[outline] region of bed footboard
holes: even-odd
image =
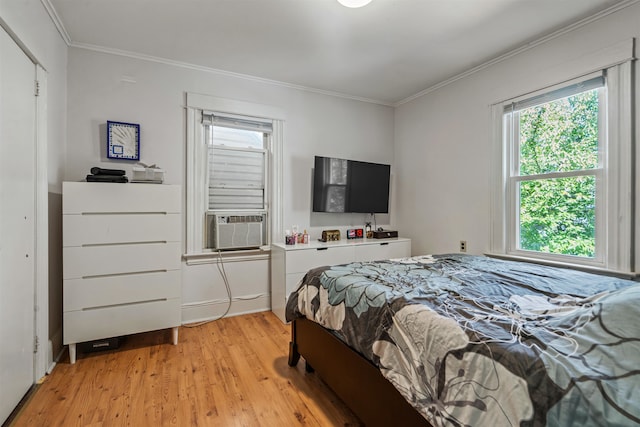
[[[392,425],[415,426],[430,426],[426,419],[420,415],[382,375],[376,367],[362,356],[319,325],[304,318],[297,318],[292,323],[292,340],[290,344],[288,364],[296,367],[301,355],[305,360],[307,372],[315,371],[321,378],[367,426],[387,426]]]

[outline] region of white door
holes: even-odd
[[[35,155],[36,101],[34,87],[36,67],[6,32],[0,27],[0,424],[6,419],[34,382],[34,365],[35,245]]]

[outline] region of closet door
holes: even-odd
[[[36,102],[34,85],[36,69],[32,62],[6,32],[0,26],[0,424],[5,420],[34,383],[35,259],[35,134]]]

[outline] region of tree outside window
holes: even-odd
[[[599,174],[601,170],[599,156],[599,97],[603,89],[595,89],[537,105],[508,114],[507,119],[512,120],[514,132],[513,149],[519,159],[512,177],[515,191],[517,239],[518,248],[522,250],[594,258],[596,249],[596,197]]]

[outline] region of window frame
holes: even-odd
[[[605,245],[603,241],[606,234],[604,217],[606,213],[604,207],[606,200],[606,155],[608,147],[606,111],[607,107],[606,80],[604,86],[597,88],[599,108],[598,113],[598,159],[596,167],[589,169],[585,169],[529,175],[521,175],[520,170],[520,113],[522,109],[503,113],[503,142],[508,153],[507,158],[507,198],[507,252],[515,256],[539,258],[547,261],[559,260],[563,262],[599,266],[603,266]],[[592,258],[529,250],[520,248],[520,204],[519,183],[549,179],[572,178],[582,176],[594,176],[596,180],[595,233],[595,254]],[[556,98],[551,98],[535,105],[541,105],[564,98],[561,96]],[[572,80],[569,84],[560,85],[560,89],[575,84]],[[547,93],[552,92],[559,88],[555,87]]]
[[[633,232],[635,225],[634,212],[636,201],[634,190],[633,110],[632,77],[632,55],[625,56],[622,49],[617,49],[621,56],[619,60],[601,67],[599,72],[584,74],[580,77],[514,98],[491,105],[492,137],[493,145],[492,166],[490,248],[489,254],[506,258],[527,260],[555,265],[575,267],[624,275],[632,275],[637,268],[634,251],[638,243]],[[597,191],[601,198],[597,203],[601,210],[595,213],[603,222],[596,236],[596,245],[602,245],[597,259],[566,255],[540,253],[533,251],[517,250],[514,232],[514,191],[509,180],[513,158],[512,149],[505,134],[504,119],[504,109],[508,104],[590,78],[598,73],[604,74],[606,78],[606,110],[601,109],[601,117],[605,118],[606,145],[602,147],[602,174]]]
[[[217,262],[218,252],[205,247],[205,215],[208,210],[207,190],[208,186],[208,149],[205,142],[205,126],[202,122],[202,112],[216,111],[223,114],[252,117],[271,121],[273,126],[266,155],[266,165],[268,170],[266,186],[269,192],[265,209],[267,213],[267,242],[262,248],[227,252],[224,256],[232,256],[239,259],[245,258],[254,260],[258,257],[268,257],[269,246],[273,240],[273,236],[283,236],[283,148],[285,115],[281,109],[271,106],[193,93],[186,93],[186,138],[185,197],[185,233],[183,257],[189,265],[194,264]]]

